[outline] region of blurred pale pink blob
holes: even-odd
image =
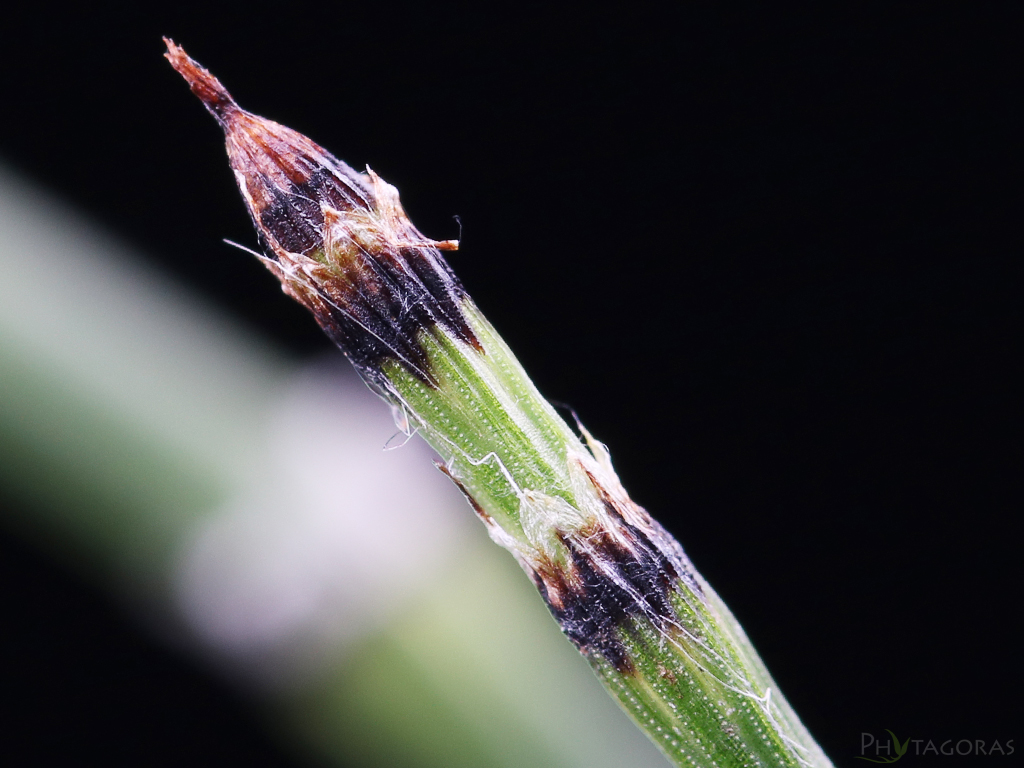
[[[382,401],[368,390],[339,356],[339,360],[305,368],[287,387],[272,417],[267,450],[255,484],[204,521],[182,557],[178,593],[182,608],[192,626],[204,639],[269,682],[292,678],[316,667],[318,657],[384,626],[389,618],[435,578],[439,570],[453,558],[473,520],[457,490],[432,466],[430,449],[420,440],[404,441]]]

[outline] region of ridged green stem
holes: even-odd
[[[599,653],[586,653],[597,675],[629,714],[677,766],[827,766],[831,764],[792,711],[735,619],[711,588],[694,570],[694,582],[677,578],[671,592],[674,617],[668,626],[658,627],[641,614],[617,629],[632,666],[627,672],[618,669]],[[420,334],[434,382],[428,384],[395,361],[383,369],[394,388],[391,397],[399,402],[418,431],[445,460],[445,467],[492,520],[491,535],[518,556],[534,545],[523,521],[523,494],[534,492],[559,499],[582,511],[590,501],[582,496],[569,465],[583,452],[599,463],[607,459],[602,447],[585,436],[593,454],[539,393],[497,333],[467,298],[462,308],[483,348],[482,353],[437,328]]]

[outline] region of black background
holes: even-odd
[[[735,611],[798,712],[837,764],[852,765],[862,731],[918,738],[1014,738],[1019,660],[1010,634],[1020,602],[1014,483],[1019,389],[1012,386],[1021,279],[1021,20],[1008,3],[951,12],[928,2],[884,10],[671,11],[637,4],[573,10],[557,7],[293,3],[57,12],[40,4],[4,17],[0,158],[96,216],[180,278],[286,346],[309,355],[328,348],[317,327],[253,259],[220,241],[256,242],[226,164],[219,129],[163,59],[160,35],[168,35],[221,78],[244,107],[303,131],[357,168],[366,163],[401,190],[405,207],[424,234],[439,239],[463,236],[463,248],[449,261],[547,396],[573,405],[592,432],[606,442],[632,495],[677,534],[699,568]],[[9,737],[49,754],[102,756],[109,764],[168,763],[214,754],[220,764],[288,764],[244,700],[139,635],[102,597],[20,541],[2,545],[10,610],[4,693],[19,709]],[[82,646],[53,642],[54,637],[94,638]]]

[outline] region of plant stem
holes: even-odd
[[[495,541],[510,551],[537,587],[563,631],[590,662],[604,684],[655,743],[678,765],[830,765],[788,705],[734,618],[688,560],[677,542],[627,495],[613,469],[607,451],[579,424],[582,440],[543,399],[502,340],[477,309],[440,255],[458,243],[429,241],[407,220],[395,190],[370,170],[358,173],[304,136],[240,109],[220,83],[168,40],[168,58],[225,130],[230,163],[267,254],[260,259],[281,281],[284,291],[305,305],[356,366],[368,384],[392,404],[401,427],[419,432],[444,460],[438,465],[459,486]]]

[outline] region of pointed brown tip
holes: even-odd
[[[183,49],[168,38],[163,38],[168,50],[164,55],[178,73],[182,75],[188,83],[193,93],[200,99],[215,118],[223,124],[231,114],[241,111],[228,92],[212,74],[187,55]]]

